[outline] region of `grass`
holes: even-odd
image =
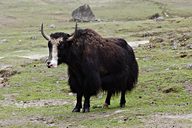
[[[57,3],[47,0],[38,0],[32,1],[20,0],[14,1],[8,0],[0,2],[0,9],[2,12],[0,16],[0,40],[5,39],[8,41],[4,43],[0,43],[0,57],[6,57],[0,60],[0,65],[12,65],[13,70],[17,70],[17,74],[9,77],[7,82],[9,86],[0,88],[0,126],[14,128],[27,127],[32,128],[36,127],[40,128],[47,127],[106,127],[145,127],[146,123],[145,118],[159,113],[164,114],[184,114],[192,112],[192,102],[191,94],[184,88],[185,82],[192,84],[192,74],[191,70],[185,66],[191,63],[192,50],[182,46],[175,50],[172,49],[172,39],[177,40],[185,34],[191,34],[192,20],[190,16],[191,12],[189,7],[192,3],[188,0],[171,2],[156,0],[146,0],[126,1],[122,0],[114,1],[90,1],[84,0],[74,1],[58,1]],[[41,37],[39,30],[41,22],[44,22],[46,33],[51,33],[57,31],[64,31],[68,33],[73,32],[74,26],[74,22],[69,22],[71,10],[84,3],[90,4],[97,17],[103,20],[102,22],[84,23],[79,23],[80,28],[92,28],[105,37],[124,37],[127,41],[136,40],[145,40],[159,37],[164,39],[163,43],[153,42],[149,44],[143,45],[135,49],[136,56],[140,67],[139,81],[137,87],[131,92],[126,94],[127,103],[125,108],[119,109],[119,94],[112,98],[110,109],[105,109],[101,108],[106,96],[105,92],[91,98],[91,112],[86,114],[78,113],[71,113],[75,100],[75,95],[70,95],[67,80],[67,65],[62,65],[55,69],[48,69],[42,60],[31,60],[20,56],[39,55],[48,55],[47,44],[45,40]],[[46,105],[34,107],[18,107],[17,104],[22,102],[24,104],[35,101],[49,100],[51,99],[55,100],[60,99],[68,101],[66,105]],[[166,8],[172,17],[159,22],[147,19],[148,17],[156,13],[160,13]],[[50,28],[49,24],[55,24],[57,28]],[[186,57],[180,57],[183,52],[187,53]],[[191,36],[185,43],[190,44]],[[150,36],[142,36],[149,32]]]

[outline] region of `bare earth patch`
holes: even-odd
[[[22,101],[15,103],[16,106],[20,108],[35,107],[51,106],[55,106],[69,104],[69,101],[64,100],[60,99],[51,99],[47,100],[36,100],[24,102]]]
[[[192,83],[191,83],[187,81],[187,82],[184,83],[184,86],[187,91],[191,94],[192,94]]]
[[[8,95],[4,95],[5,99],[0,101],[0,104],[4,106],[13,105],[14,105],[19,108],[37,107],[52,106],[59,106],[69,104],[72,102],[62,99],[55,99],[39,100],[23,101],[19,101],[19,102],[15,99],[18,94],[6,94]]]
[[[55,125],[55,120],[51,117],[43,117],[39,116],[36,116],[32,117],[27,117],[19,118],[15,118],[4,120],[0,120],[0,127],[16,126],[22,126],[30,123],[33,124],[42,124],[46,126],[47,127],[52,127],[57,125],[56,123]]]
[[[40,60],[42,58],[46,57],[47,55],[33,54],[34,55],[23,56],[19,56],[17,57],[25,58],[33,60]]]
[[[147,128],[191,128],[192,126],[192,113],[190,114],[183,114],[179,115],[163,114],[158,114],[150,116],[146,119],[144,119],[144,126]]]
[[[7,78],[17,73],[17,71],[13,70],[11,65],[8,65],[0,64],[0,88],[7,86],[8,86],[7,80],[9,79]]]
[[[149,42],[149,40],[143,40],[141,41],[136,41],[128,42],[129,45],[133,47],[138,47],[140,45],[144,44],[148,44]]]
[[[0,19],[0,27],[12,25],[17,23],[17,18],[12,16],[1,16]]]

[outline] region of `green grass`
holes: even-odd
[[[12,65],[13,70],[18,73],[8,78],[8,86],[0,88],[0,118],[0,127],[9,127],[14,128],[27,127],[32,128],[36,127],[41,128],[50,126],[55,127],[92,127],[96,128],[117,127],[144,127],[145,121],[148,116],[158,114],[186,114],[192,112],[192,102],[191,94],[184,88],[185,82],[192,83],[192,74],[191,69],[186,68],[186,64],[191,64],[192,50],[182,46],[175,50],[172,49],[172,39],[177,40],[185,34],[191,34],[192,24],[191,11],[190,5],[192,4],[190,0],[171,2],[156,0],[146,0],[126,1],[122,0],[114,1],[90,1],[84,0],[74,1],[58,1],[56,4],[48,0],[37,0],[33,1],[21,0],[14,1],[9,0],[0,2],[0,9],[2,13],[0,15],[0,40],[7,39],[6,43],[0,43],[0,57],[6,57],[0,60],[0,65]],[[70,90],[67,81],[67,65],[62,65],[55,69],[48,69],[43,61],[24,58],[19,56],[40,55],[48,55],[47,42],[41,36],[39,29],[42,22],[44,22],[46,34],[52,33],[58,31],[63,31],[68,33],[72,33],[74,29],[74,22],[69,22],[71,11],[82,3],[89,3],[97,17],[103,20],[102,22],[84,23],[79,23],[79,27],[84,28],[92,28],[105,37],[120,37],[124,38],[128,41],[135,40],[145,40],[158,37],[165,39],[162,43],[157,43],[151,42],[135,49],[136,56],[138,60],[140,72],[139,77],[139,81],[136,88],[131,92],[126,94],[127,103],[125,108],[119,109],[119,95],[114,96],[111,101],[111,105],[109,109],[105,109],[101,108],[106,96],[106,93],[100,93],[101,97],[97,96],[91,98],[91,112],[84,114],[71,112],[75,102],[75,96],[68,95]],[[33,101],[49,100],[50,99],[62,99],[70,102],[65,105],[45,105],[41,107],[18,107],[16,104],[22,102],[27,103]],[[156,13],[162,13],[166,8],[171,16],[164,21],[158,22],[148,19],[148,17]],[[181,52],[187,52],[187,57],[181,58],[180,56]],[[57,28],[49,28],[49,24],[55,24]],[[11,121],[10,125],[2,125],[7,121]],[[192,37],[184,43],[191,43]],[[149,32],[151,36],[142,36]],[[17,124],[18,119],[23,120]],[[30,38],[35,36],[35,40]],[[151,48],[148,46],[155,46]]]

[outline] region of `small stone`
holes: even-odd
[[[31,40],[37,40],[37,37],[35,36],[30,37]]]
[[[72,96],[75,95],[71,92],[67,94],[70,96]]]
[[[127,117],[123,119],[123,121],[127,121],[128,119],[128,117]]]
[[[16,112],[15,114],[13,111],[12,116],[16,116]]]
[[[102,99],[103,95],[98,95],[97,97],[98,99]]]
[[[163,18],[165,17],[161,16],[157,18],[156,17],[156,21],[163,21],[165,19]]]
[[[189,49],[192,49],[192,44],[188,44],[186,47]]]
[[[160,15],[159,13],[157,13],[153,14],[153,15],[148,18],[150,19],[155,19],[161,16]]]
[[[3,83],[4,82],[4,78],[0,78],[0,83]]]
[[[0,44],[3,43],[9,42],[6,40],[8,39],[2,39],[1,41],[0,39]]]
[[[48,103],[44,103],[45,106],[48,106],[50,104]]]
[[[192,69],[192,64],[187,64],[186,67],[188,69]]]
[[[0,88],[2,88],[6,86],[6,84],[4,83],[0,83]]]
[[[177,42],[174,41],[173,44],[172,49],[175,50],[178,48]]]
[[[52,28],[56,28],[57,27],[53,24],[52,24],[48,27]]]

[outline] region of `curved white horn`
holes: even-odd
[[[50,37],[45,34],[43,28],[43,22],[41,25],[41,33],[44,38],[49,41],[50,39]]]
[[[69,41],[70,41],[74,39],[74,38],[77,34],[77,21],[75,27],[75,32],[71,35],[73,36],[71,36],[66,40]]]

